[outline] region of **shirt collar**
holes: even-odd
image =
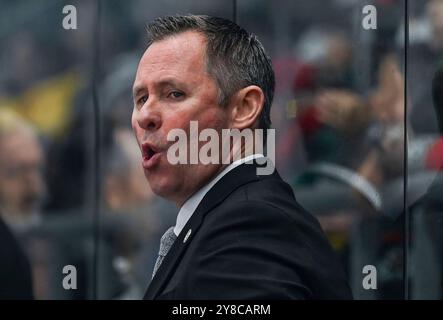
[[[242,164],[264,156],[263,154],[253,154],[241,159],[235,161],[228,166],[213,179],[207,184],[200,189],[189,198],[182,206],[177,216],[176,224],[174,228],[174,234],[178,237],[180,233],[204,197],[211,188],[225,175],[232,170],[238,166]]]

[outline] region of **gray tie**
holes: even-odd
[[[160,242],[160,246],[157,260],[156,261],[153,272],[152,277],[153,278],[161,264],[164,258],[173,244],[177,237],[173,231],[175,227],[170,227],[163,235]]]

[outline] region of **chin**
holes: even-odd
[[[164,198],[168,200],[173,201],[175,200],[175,192],[174,192],[177,188],[177,181],[174,179],[168,179],[168,177],[161,178],[155,177],[150,176],[149,178],[148,176],[148,181],[153,193],[158,196]]]

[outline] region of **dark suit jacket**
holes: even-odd
[[[33,299],[33,295],[31,271],[30,265],[28,260],[12,233],[0,217],[0,300],[8,300],[12,299],[16,300]]]
[[[257,176],[256,171],[256,164],[242,164],[225,175],[205,196],[171,248],[145,293],[144,299],[352,299],[351,293],[339,262],[315,218],[308,213],[296,202],[291,187],[281,179],[277,171],[268,176]]]

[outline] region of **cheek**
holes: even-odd
[[[170,130],[174,129],[179,128],[186,130],[189,126],[189,122],[192,120],[187,113],[181,113],[177,112],[177,113],[173,115],[167,119],[163,123],[163,129],[166,129],[166,135]]]
[[[167,134],[169,130],[177,128],[183,129],[185,132],[189,133],[190,123],[192,121],[197,121],[199,132],[206,128],[211,128],[218,129],[223,128],[227,126],[226,115],[223,109],[217,106],[213,107],[209,107],[203,110],[197,110],[194,112],[178,112],[173,115],[166,120],[163,124]]]
[[[140,138],[143,131],[138,124],[138,123],[133,116],[131,122],[133,132],[136,139],[139,141]]]
[[[206,128],[212,128],[216,130],[216,131],[220,133],[222,128],[228,128],[227,116],[225,110],[224,110],[219,107],[217,107],[202,115],[199,120],[199,131],[200,131]]]
[[[131,118],[131,122],[132,128],[134,133],[136,133],[136,128],[137,130],[138,125],[135,118],[135,113],[133,113]]]

